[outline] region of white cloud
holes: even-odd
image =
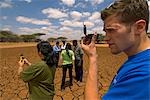
[[[19,1],[24,1],[28,3],[31,3],[33,1],[31,0],[21,0]]]
[[[4,2],[0,1],[0,8],[12,8],[12,4],[11,0],[5,0],[3,1]]]
[[[63,21],[66,20],[62,18],[60,19],[59,20],[59,21]]]
[[[87,21],[85,21],[84,24],[88,27],[90,28],[94,26],[94,23]]]
[[[10,31],[12,29],[8,28],[4,28],[1,30],[6,31]]]
[[[1,25],[0,30],[9,31],[11,30],[12,26],[8,25]]]
[[[75,19],[80,20],[80,19],[82,16],[82,14],[81,13],[76,11],[71,11],[73,12],[70,12],[71,17]]]
[[[73,6],[74,3],[75,5],[75,0],[61,0],[65,5],[69,6]]]
[[[42,30],[48,31],[48,33],[57,33],[58,31],[60,30],[57,30],[61,28],[57,26],[49,26],[47,27],[41,27]],[[57,31],[57,32],[56,32],[56,31]]]
[[[100,18],[100,13],[99,12],[95,12],[91,14],[93,15],[89,17],[89,20],[95,20]]]
[[[68,27],[62,27],[61,26],[60,31],[65,32],[72,32],[72,29]]]
[[[77,39],[77,40],[81,39],[81,38],[83,35],[81,31],[82,30],[74,30],[65,32],[64,31],[60,32],[58,36],[60,36],[64,37],[64,36],[68,38],[68,40]]]
[[[25,27],[24,27],[17,28],[20,30],[20,34],[27,34],[40,33],[48,33],[48,31],[44,29],[38,28],[31,28]]]
[[[85,9],[87,5],[86,3],[81,2],[77,4],[73,7],[77,8],[80,8]]]
[[[103,26],[103,21],[100,19],[98,19],[94,21],[95,25],[98,26],[98,25]]]
[[[55,38],[63,36],[64,38],[64,36],[68,38],[68,40],[73,39],[81,39],[82,36],[84,36],[83,32],[82,27],[78,29],[74,29],[66,26],[59,27],[59,30],[57,30],[58,26],[50,26],[48,27],[35,28],[31,28],[23,27],[19,28],[21,34],[30,34],[39,32],[42,33],[46,33],[46,35],[41,36],[42,39],[46,39],[50,37],[54,37]],[[102,33],[102,28],[104,27],[100,26],[99,26],[92,28],[91,29],[89,25],[92,23],[87,21],[86,23],[87,27],[87,33],[90,34],[94,32],[101,33]]]
[[[97,5],[104,2],[104,0],[84,0],[86,1],[82,3],[82,2],[79,3],[74,6],[75,8],[77,7],[86,8],[84,7],[88,6],[89,2],[90,3],[93,5]],[[87,2],[88,2],[88,3],[87,4]]]
[[[48,15],[48,18],[52,18],[56,19],[65,17],[69,17],[68,16],[67,14],[63,12],[58,9],[50,8],[46,8],[48,9],[43,9],[42,12],[43,13]]]
[[[91,30],[94,32],[101,33],[105,33],[103,30],[103,26],[99,26],[95,27]]]
[[[62,31],[61,36],[64,36],[68,38],[68,40],[75,39],[79,40],[79,38],[80,40],[83,35],[84,37],[84,35],[81,30],[74,30],[71,32],[63,32]]]
[[[79,21],[74,21],[66,20],[64,21],[59,23],[63,26],[65,26],[77,28],[82,28],[83,26],[83,22]],[[86,26],[90,28],[94,26],[94,23],[89,21],[84,21],[84,23]]]
[[[52,24],[48,21],[50,20],[45,19],[41,20],[33,19],[34,18],[29,18],[21,16],[19,16],[15,19],[19,22],[24,23],[29,23],[37,25],[50,25]]]
[[[67,26],[77,28],[78,27],[82,27],[83,25],[83,23],[78,21],[74,21],[66,20],[62,22],[59,23],[63,26]]]
[[[47,30],[48,30],[48,27],[43,27],[40,29]]]
[[[103,0],[91,0],[92,5],[96,5],[101,3],[105,1]]]
[[[83,22],[75,21],[74,21],[72,25],[72,27],[83,27]]]
[[[86,17],[90,16],[91,14],[88,12],[83,12],[83,16]]]
[[[65,20],[65,21],[59,23],[64,26],[69,26],[73,23],[69,20]]]
[[[31,3],[33,1],[31,0],[23,0],[29,3]]]
[[[51,27],[47,27],[35,28],[21,27],[19,29],[20,32],[18,33],[22,34],[26,34],[39,33],[45,33],[47,34],[40,37],[40,38],[45,40],[50,37],[54,37],[55,38],[63,36],[64,38],[64,36],[68,38],[69,39],[73,38],[74,37],[75,38],[73,34],[71,33],[74,32],[71,28],[67,27],[61,27],[59,30],[53,29],[57,27],[55,26],[51,26],[53,27],[49,26]]]

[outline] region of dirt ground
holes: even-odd
[[[19,78],[17,74],[18,65],[17,63],[19,59],[19,56],[22,52],[27,59],[33,63],[37,62],[39,59],[35,46],[36,45],[35,43],[31,44],[4,44],[0,43],[0,100],[28,100],[28,95],[27,84],[26,84],[21,80]],[[101,46],[97,45],[98,57],[98,68],[99,66],[98,75],[99,83],[98,85],[99,89],[99,93],[100,97],[106,92],[111,81],[116,72],[119,67],[123,62],[126,58],[126,57],[124,54],[114,55],[111,54],[109,48],[106,46]],[[67,87],[66,88],[62,93],[60,90],[61,80],[62,74],[62,70],[61,68],[57,68],[55,78],[55,90],[56,94],[54,98],[54,100],[84,100],[84,89],[87,73],[88,66],[88,62],[89,62],[87,57],[84,53],[84,69],[83,84],[81,85],[77,84],[77,83],[74,79],[73,81],[73,85],[71,88]],[[74,74],[74,68],[73,70],[73,76]],[[67,77],[66,82],[68,79],[68,74]]]

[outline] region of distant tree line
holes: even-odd
[[[62,37],[54,38],[51,37],[47,39],[48,41],[53,42],[59,40],[57,41],[67,40],[67,38],[66,37]]]
[[[38,38],[38,37],[42,35],[46,35],[42,33],[38,33],[29,35],[19,35],[12,33],[14,32],[8,31],[0,31],[0,42],[37,42],[41,40]]]
[[[41,41],[40,36],[45,35],[45,33],[35,33],[28,35],[24,35],[26,34],[22,35],[18,35],[10,31],[0,31],[0,42],[37,42]],[[66,40],[68,38],[64,37],[52,38],[51,37],[46,40],[50,41],[54,41],[59,39],[60,40],[64,40],[65,39]]]
[[[35,33],[28,35],[24,35],[26,34],[22,35],[18,35],[10,31],[1,31],[0,29],[0,42],[37,42],[41,41],[40,36],[45,35],[45,33]],[[53,42],[57,40],[63,41],[61,40],[67,40],[67,38],[65,37],[59,37],[57,38],[49,37],[47,40],[51,42]],[[105,35],[101,34],[100,35],[99,33],[98,38],[96,42],[97,43],[106,43],[102,40],[104,40]],[[150,39],[150,33],[147,33],[149,37]]]
[[[16,42],[21,41],[21,37],[17,36],[19,35],[14,34],[10,31],[0,31],[0,42]]]

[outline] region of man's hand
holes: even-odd
[[[97,56],[96,51],[95,40],[96,42],[96,33],[95,33],[92,38],[91,43],[88,45],[87,45],[83,43],[83,38],[81,41],[81,47],[84,51],[89,57],[96,56]]]

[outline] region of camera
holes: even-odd
[[[83,43],[87,45],[91,43],[92,38],[94,34],[89,34],[87,35],[86,25],[83,25],[83,31],[85,36],[83,40]],[[99,34],[97,34],[96,36],[96,40],[97,42],[99,38]]]
[[[84,44],[89,45],[91,42],[92,38],[94,34],[89,34],[84,37],[83,42]],[[94,41],[98,41],[99,39],[99,34],[96,35],[96,40]]]
[[[24,55],[22,54],[20,54],[21,59],[25,59]]]
[[[22,63],[23,59],[25,59],[24,55],[22,54],[20,54],[20,58]]]

